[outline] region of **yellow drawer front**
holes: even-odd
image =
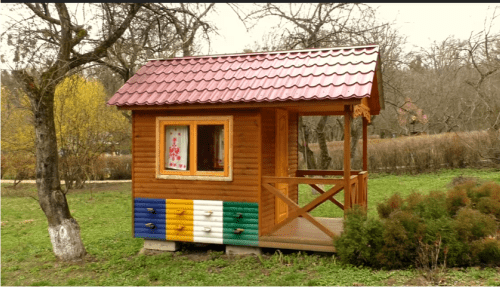
[[[180,230],[167,230],[166,232],[167,236],[171,235],[176,236],[192,236],[193,232],[193,230],[189,230],[184,229]]]
[[[167,229],[177,229],[176,227],[180,225],[184,226],[185,227],[193,227],[193,220],[191,219],[171,219],[167,218],[166,230]]]
[[[174,217],[182,218],[180,217],[192,218],[193,216],[193,210],[180,209],[176,209],[172,208],[173,209],[168,209],[167,208],[166,213],[169,217],[167,218],[176,218]]]
[[[179,229],[180,226],[167,226],[166,235],[167,240],[186,241],[193,242],[193,226],[182,226],[182,229]],[[171,227],[170,229],[168,228]]]
[[[191,210],[193,205],[193,200],[175,199],[166,199],[166,201],[167,207],[171,205],[182,205],[191,206]]]
[[[172,235],[167,234],[167,240],[176,241],[193,242],[193,235],[186,236],[182,236]]]
[[[190,225],[180,223],[178,224],[170,224],[170,223],[166,225],[166,230],[168,234],[168,231],[187,231],[191,232],[195,229],[194,228],[192,224]]]
[[[193,200],[167,199],[166,202],[166,240],[181,241],[186,241],[193,242]]]

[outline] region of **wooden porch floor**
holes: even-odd
[[[333,245],[333,239],[331,238],[306,219],[301,217],[298,217],[278,230],[269,235],[261,236],[259,238],[259,247],[292,249],[329,252],[335,252],[335,249]],[[329,218],[315,217],[319,222],[329,229],[336,235],[340,235],[343,230],[343,218]]]

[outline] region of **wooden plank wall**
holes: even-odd
[[[262,175],[273,176],[275,175],[275,118],[276,110],[271,108],[266,109],[262,109]],[[294,177],[298,168],[298,113],[294,112],[289,112],[288,150],[289,170],[288,176]],[[261,223],[261,231],[264,232],[273,226],[275,221],[275,196],[268,192],[263,190],[261,201]],[[296,184],[289,187],[289,196],[294,202],[298,202],[298,189]]]
[[[261,120],[262,124],[262,176],[275,176],[275,109],[267,108],[269,109],[262,109],[261,112],[262,116]],[[261,196],[261,211],[260,218],[262,223],[260,229],[262,233],[273,226],[275,221],[275,196],[263,189]]]
[[[298,168],[298,113],[289,111],[289,120],[288,143],[288,147],[289,171],[288,176],[292,177],[296,177],[296,172]],[[294,203],[298,203],[298,185],[289,185],[289,196]]]
[[[259,181],[258,172],[259,149],[258,145],[259,115],[257,110],[251,111],[239,112],[234,111],[212,111],[208,113],[201,111],[185,111],[181,113],[173,111],[134,111],[133,116],[134,129],[133,144],[134,148],[133,161],[133,197],[176,199],[216,200],[244,202],[258,202]],[[212,181],[178,180],[156,179],[155,171],[156,133],[156,124],[155,120],[157,116],[184,116],[233,115],[233,181]]]

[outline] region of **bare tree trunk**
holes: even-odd
[[[317,124],[316,129],[317,136],[318,142],[320,149],[320,154],[319,169],[323,170],[327,170],[332,160],[333,159],[329,156],[328,149],[326,142],[325,129],[326,123],[328,119],[328,116],[321,116],[321,117]]]
[[[352,168],[357,170],[361,170],[361,167],[357,165],[355,166],[354,158],[356,154],[357,146],[358,142],[360,139],[362,135],[362,118],[360,117],[358,118],[352,119],[351,124],[351,152],[350,156],[351,158],[351,162],[353,166]]]
[[[79,259],[85,255],[86,251],[80,236],[80,228],[76,220],[71,216],[65,195],[61,189],[58,170],[58,152],[53,111],[55,86],[50,91],[46,91],[40,96],[35,98],[31,97],[35,120],[36,150],[36,181],[38,192],[39,203],[48,220],[48,230],[54,253],[57,258],[65,261]]]
[[[301,132],[302,145],[297,146],[299,150],[303,155],[304,159],[306,163],[306,169],[316,169],[317,167],[314,154],[312,150],[310,149],[308,144],[309,142],[309,136],[310,136],[304,124],[301,116],[299,116],[299,128]]]

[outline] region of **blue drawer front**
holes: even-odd
[[[146,238],[166,240],[166,212],[165,199],[136,198],[134,200],[134,236],[137,238]],[[151,223],[155,225],[155,229],[152,229],[145,224]],[[155,213],[148,212],[148,208],[153,208]]]
[[[163,204],[163,205],[165,209],[165,203],[166,203],[165,199],[161,199],[145,198],[135,198],[134,201],[136,204],[139,203],[156,204]]]
[[[146,227],[146,224],[149,223],[153,223],[156,227],[157,228],[165,228],[166,224],[165,220],[159,219],[138,218],[135,218],[134,223],[136,227]]]
[[[158,219],[165,220],[165,215],[166,213],[164,208],[162,209],[151,207],[147,207],[149,208],[153,208],[155,213],[152,213],[147,210],[147,208],[136,207],[135,210],[135,218],[141,218]]]
[[[136,231],[134,235],[135,235],[135,238],[146,238],[157,239],[166,240],[166,238],[165,231],[164,231],[161,233],[150,233],[138,232]]]

